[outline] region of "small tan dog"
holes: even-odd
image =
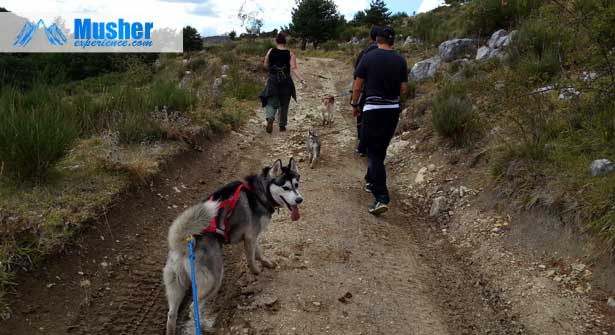
[[[331,95],[326,95],[322,98],[323,104],[321,108],[322,124],[325,125],[329,125],[333,123],[333,114],[335,110],[335,97]]]

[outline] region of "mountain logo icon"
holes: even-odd
[[[51,26],[47,27],[42,19],[36,24],[29,21],[25,23],[20,32],[16,38],[12,46],[23,47],[29,44],[33,37],[36,32],[38,31],[39,27],[44,29],[47,38],[50,44],[60,46],[64,45],[67,41],[67,39],[59,27],[54,23]]]

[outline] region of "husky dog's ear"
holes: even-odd
[[[299,173],[298,168],[298,167],[295,160],[291,157],[289,161],[288,168],[292,171],[298,174]]]
[[[278,159],[279,160],[276,160],[269,171],[269,176],[272,178],[276,178],[282,175],[283,174],[282,167],[282,161]]]

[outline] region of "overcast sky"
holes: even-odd
[[[205,36],[227,33],[233,30],[240,32],[245,31],[237,17],[237,13],[244,3],[247,11],[261,10],[265,30],[271,30],[289,23],[291,10],[295,5],[295,0],[103,0],[0,0],[0,7],[4,7],[11,11],[24,15],[35,12],[45,12],[50,14],[72,12],[94,13],[101,14],[122,13],[122,17],[128,20],[137,12],[139,17],[151,17],[157,26],[178,27],[190,25],[196,28]],[[421,12],[428,11],[438,6],[443,0],[384,0],[393,12],[404,11],[411,15],[413,11]],[[351,19],[357,11],[367,8],[370,0],[334,0],[340,11],[347,19]]]

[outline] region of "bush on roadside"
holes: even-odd
[[[193,107],[196,102],[197,98],[187,90],[178,87],[178,83],[171,81],[156,81],[147,92],[151,97],[151,111],[156,106],[162,108],[162,106],[166,106],[171,110],[186,111]]]
[[[472,144],[477,139],[481,132],[479,126],[477,114],[471,100],[468,97],[460,88],[452,86],[447,86],[437,93],[432,102],[432,121],[435,131],[441,136],[450,139],[454,145],[461,146]]]
[[[232,66],[228,74],[228,76],[224,81],[223,88],[224,96],[233,97],[239,100],[252,99],[257,99],[263,87],[261,83],[255,78],[255,74],[251,73],[236,66]]]
[[[466,34],[485,37],[499,29],[509,29],[538,9],[544,2],[544,0],[508,0],[505,6],[501,0],[475,0],[467,5],[465,16],[465,30]]]
[[[521,76],[532,82],[538,83],[547,82],[556,77],[561,71],[564,65],[571,40],[567,36],[565,30],[566,28],[554,22],[550,22],[543,17],[535,17],[525,21],[520,27],[518,35],[514,38],[512,46],[510,50],[511,57],[510,61],[512,68],[518,72]]]
[[[4,88],[0,98],[0,176],[7,176],[18,181],[29,180],[37,181],[46,176],[56,163],[64,157],[79,134],[71,106],[63,102],[59,91],[41,86],[37,87],[26,93],[22,93],[15,89]]]
[[[331,51],[338,50],[339,48],[338,42],[334,40],[330,40],[323,43],[319,46],[320,48],[326,51]]]

